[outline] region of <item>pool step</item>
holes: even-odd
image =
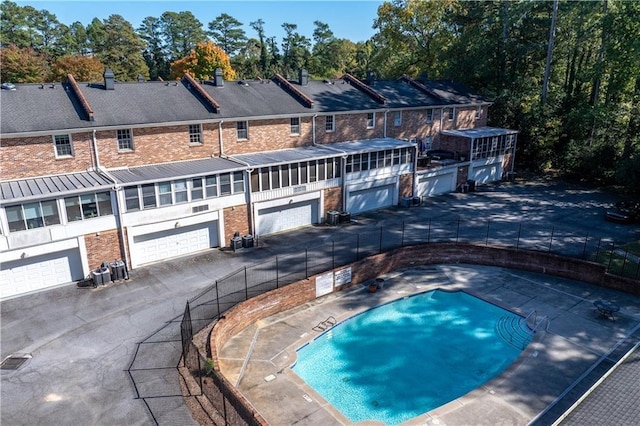
[[[497,333],[506,343],[519,350],[524,350],[532,340],[534,332],[529,328],[524,318],[506,315],[501,317],[497,320],[495,328]]]
[[[326,320],[322,321],[312,328],[312,330],[317,331],[324,331],[329,328],[335,325],[336,324],[336,320],[333,316],[329,316]]]

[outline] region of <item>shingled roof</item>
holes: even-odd
[[[404,79],[389,81],[377,80],[366,84],[346,73],[343,78],[337,80],[309,81],[305,84],[277,76],[272,80],[256,80],[234,81],[219,86],[185,77],[181,81],[131,82],[116,82],[112,84],[113,90],[107,90],[104,83],[77,83],[70,74],[64,84],[17,84],[15,90],[0,90],[0,132],[4,138],[26,134],[41,134],[134,126],[170,125],[221,120],[255,119],[337,112],[372,111],[390,108],[416,108],[420,107],[487,103],[486,99],[451,81],[426,81],[416,85]]]

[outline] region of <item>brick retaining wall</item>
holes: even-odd
[[[458,263],[494,266],[546,274],[584,282],[609,288],[640,296],[640,284],[635,280],[607,274],[605,266],[597,263],[547,253],[463,244],[430,244],[419,246],[409,246],[366,258],[351,264],[352,272],[352,283],[348,286],[341,286],[340,290],[363,283],[376,277],[398,269],[429,264],[447,264]],[[230,309],[213,329],[209,344],[214,365],[218,365],[217,353],[229,339],[260,319],[282,312],[311,301],[315,299],[315,275],[309,278],[255,297]]]

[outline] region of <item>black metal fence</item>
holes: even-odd
[[[494,220],[468,222],[463,220],[443,221],[428,220],[421,223],[401,223],[378,227],[358,226],[346,235],[318,245],[292,248],[293,254],[277,256],[266,262],[242,268],[217,281],[211,286],[187,302],[180,328],[181,334],[183,363],[198,380],[201,391],[225,419],[226,424],[239,425],[253,425],[258,423],[251,411],[247,409],[238,398],[231,385],[220,375],[211,368],[206,368],[208,361],[202,357],[192,341],[194,335],[219,318],[230,308],[255,296],[331,269],[348,264],[363,258],[405,246],[426,244],[437,243],[471,244],[531,251],[543,251],[581,259],[598,261],[607,267],[608,272],[638,280],[640,276],[640,264],[636,256],[615,246],[612,241],[604,238],[575,233],[553,227],[539,228],[533,225]]]

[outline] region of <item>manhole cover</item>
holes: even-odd
[[[21,355],[13,354],[15,355],[11,355],[4,359],[0,365],[0,370],[16,370],[23,364],[33,356],[25,354]]]

